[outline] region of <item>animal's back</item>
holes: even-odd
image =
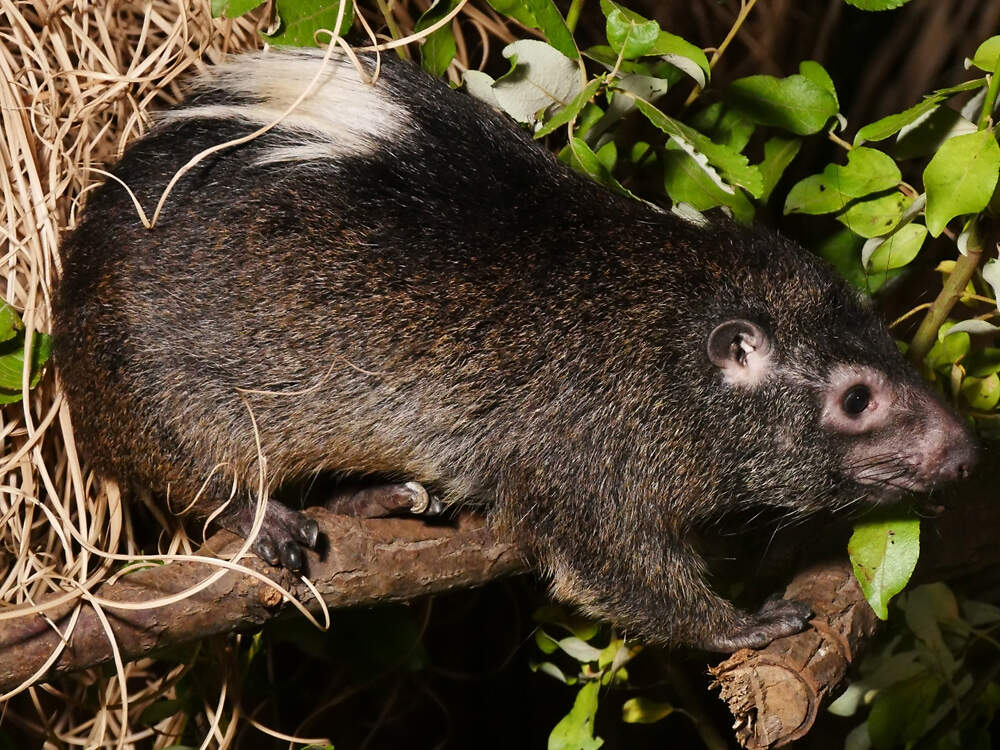
[[[143,229],[130,199],[115,180],[103,186],[65,250],[65,271],[57,302],[57,356],[82,442],[103,469],[162,490],[192,487],[223,463],[222,475],[256,486],[257,430],[272,482],[325,469],[406,475],[464,497],[492,489],[483,479],[517,452],[522,464],[538,451],[538,428],[561,429],[551,418],[579,406],[588,378],[596,378],[623,350],[631,316],[649,313],[621,295],[622,279],[643,277],[656,235],[642,226],[653,214],[578,178],[493,111],[398,63],[387,65],[374,89],[366,90],[347,61],[330,62],[350,94],[368,98],[367,107],[306,122],[297,139],[282,128],[208,157],[177,182],[153,231]],[[258,127],[231,114],[276,115],[285,98],[264,108],[252,91],[294,86],[265,77],[266,59],[246,67],[239,86],[224,72],[210,85],[129,152],[115,170],[150,213],[173,173],[198,152]],[[321,62],[316,54],[301,54],[281,73],[304,88]],[[552,387],[579,378],[573,398],[554,408]],[[633,222],[634,236],[609,246],[609,230]],[[378,115],[371,133],[359,133],[355,117]],[[546,414],[528,425],[512,414]],[[345,96],[329,92],[330,109]],[[595,359],[580,350],[605,348]]]

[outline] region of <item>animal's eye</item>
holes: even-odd
[[[852,416],[860,415],[869,405],[871,398],[871,393],[868,387],[864,385],[857,385],[850,388],[845,394],[842,401],[842,407],[845,412]]]

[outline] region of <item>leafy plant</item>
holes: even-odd
[[[25,351],[26,337],[24,324],[17,312],[5,302],[0,302],[0,404],[20,402],[23,396],[22,379],[25,368],[26,355]],[[51,336],[35,331],[32,337],[32,343],[29,357],[30,363],[29,388],[35,387],[41,379],[42,369],[51,354]]]
[[[892,750],[916,745],[943,748],[989,748],[989,726],[1000,705],[1000,684],[995,680],[1000,664],[1000,644],[991,635],[1000,623],[1000,608],[980,602],[959,599],[945,584],[937,583],[918,587],[899,596],[892,606],[902,616],[892,618],[891,637],[882,640],[880,649],[861,662],[860,675],[828,709],[838,716],[856,716],[868,711],[866,719],[847,736],[846,750]]]

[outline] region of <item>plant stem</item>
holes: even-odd
[[[393,39],[399,39],[404,36],[395,18],[390,5],[393,0],[376,0],[379,9],[384,19]],[[409,60],[410,58],[409,52],[406,46],[396,47],[396,52],[402,59]]]
[[[930,350],[936,340],[938,330],[945,321],[962,294],[978,266],[982,253],[982,248],[969,248],[966,254],[959,257],[953,270],[943,285],[942,290],[932,304],[912,340],[909,351],[911,360],[919,364]]]
[[[734,22],[727,35],[722,42],[713,53],[709,63],[709,68],[713,69],[716,64],[742,26],[757,0],[742,0],[741,4],[741,8]],[[700,95],[701,89],[695,88],[688,97],[685,103],[685,107],[690,106]]]
[[[1000,85],[1000,74],[994,72],[990,79],[990,83],[985,96],[981,112],[977,124],[978,130],[985,130],[989,125]],[[1000,63],[1000,58],[997,62]]]
[[[576,28],[585,0],[572,0],[570,7],[567,12],[566,21],[567,26],[571,32],[575,32]]]
[[[847,151],[851,151],[853,148],[852,144],[843,139],[838,136],[831,130],[827,132],[828,139],[830,140]]]

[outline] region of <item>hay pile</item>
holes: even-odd
[[[23,316],[28,346],[36,331],[49,332],[51,292],[59,271],[58,241],[74,225],[84,194],[104,178],[97,169],[118,157],[126,144],[149,127],[149,110],[178,100],[182,75],[234,52],[259,47],[258,28],[264,13],[231,21],[211,18],[209,1],[163,0],[111,3],[59,2],[16,3],[0,1],[0,189],[2,196],[0,255],[3,259],[3,298]],[[23,403],[11,404],[0,411],[0,513],[1,617],[23,616],[24,607],[59,592],[83,605],[84,593],[106,578],[114,562],[96,551],[137,553],[130,512],[102,482],[81,470],[66,406],[53,373],[49,372]],[[31,689],[5,704],[5,727],[20,726],[33,746],[45,736],[48,746],[128,746],[145,739],[144,745],[162,748],[172,743],[169,721],[156,728],[135,729],[140,712],[159,696],[168,695],[183,666],[166,671],[147,660],[122,666],[128,685],[128,716],[123,708],[121,680],[101,670],[91,670]],[[175,524],[164,518],[161,552],[190,551],[191,544]],[[216,704],[205,715],[219,717],[223,708]],[[212,745],[226,744],[220,732]]]

